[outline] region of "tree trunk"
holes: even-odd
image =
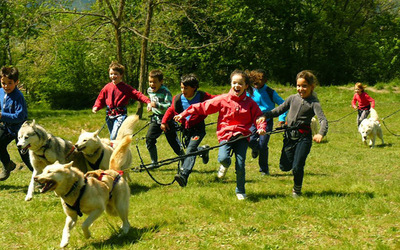
[[[142,39],[141,47],[140,62],[140,69],[139,84],[138,88],[140,92],[144,93],[145,86],[147,73],[147,52],[148,42],[147,38],[149,37],[150,32],[151,22],[153,11],[153,0],[148,0],[148,7],[145,24],[144,36]],[[142,118],[143,112],[143,104],[139,101],[138,109],[136,114],[141,118]]]

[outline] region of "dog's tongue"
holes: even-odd
[[[29,145],[21,150],[22,155],[23,154],[26,154],[27,153],[29,148],[30,148],[31,145],[29,143]]]

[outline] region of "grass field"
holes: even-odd
[[[291,173],[281,172],[278,165],[282,143],[282,134],[272,134],[270,142],[270,176],[260,176],[257,161],[251,158],[251,150],[248,151],[246,163],[246,187],[248,200],[238,201],[234,193],[235,183],[234,165],[230,169],[222,182],[216,179],[218,149],[210,151],[210,162],[206,166],[198,158],[187,187],[182,188],[176,183],[169,186],[159,186],[144,172],[131,172],[130,222],[132,227],[128,235],[118,237],[119,219],[104,214],[91,227],[93,237],[88,240],[84,239],[80,226],[84,219],[79,218],[77,226],[72,230],[69,248],[74,249],[316,249],[400,249],[400,137],[393,135],[383,126],[385,144],[372,149],[362,144],[356,126],[356,113],[346,116],[352,111],[350,104],[353,93],[351,85],[342,87],[319,87],[316,91],[329,122],[347,116],[339,121],[330,123],[326,142],[319,144],[314,143],[306,163],[302,197],[295,199],[290,196],[293,182]],[[65,219],[59,199],[53,193],[43,194],[36,192],[31,202],[24,202],[31,171],[24,168],[13,172],[8,180],[0,183],[0,249],[58,249]],[[92,114],[90,110],[78,111],[50,111],[30,109],[29,116],[53,134],[75,142],[82,128],[92,132],[104,125],[104,113]],[[400,95],[393,89],[382,89],[378,91],[367,90],[376,101],[376,110],[392,133],[400,134],[400,113],[392,114],[399,109]],[[145,129],[133,138],[132,151],[135,159],[132,167],[140,165],[136,145],[145,163],[149,163],[149,156],[142,138],[146,133]],[[177,165],[168,165],[150,172],[162,183],[171,183],[176,172]],[[160,137],[158,145],[160,159],[175,157],[164,136]],[[217,145],[215,131],[216,125],[207,126],[207,135],[202,144]],[[293,87],[275,85],[279,93],[284,98],[295,92]],[[15,162],[21,162],[12,142],[9,149]],[[214,95],[227,89],[206,89]],[[216,114],[207,118],[206,123],[216,122]],[[147,112],[137,128],[146,125]],[[108,133],[105,128],[100,135],[108,138]],[[130,107],[130,114],[136,109]]]

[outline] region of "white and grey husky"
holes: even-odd
[[[70,236],[70,231],[76,224],[78,215],[87,214],[88,216],[81,226],[86,239],[91,236],[89,228],[96,219],[105,211],[111,215],[120,217],[123,223],[121,228],[123,234],[129,233],[130,225],[128,219],[130,191],[128,184],[120,171],[121,167],[120,163],[123,163],[129,149],[131,140],[131,136],[127,135],[122,139],[111,156],[110,170],[102,170],[90,171],[85,174],[76,168],[72,167],[72,163],[64,164],[57,163],[47,166],[43,171],[43,173],[35,177],[35,181],[43,185],[41,193],[50,191],[54,191],[61,201],[66,218],[65,224],[60,245],[62,248],[68,245]]]
[[[85,172],[87,171],[86,165],[86,161],[82,153],[75,151],[75,148],[72,142],[66,140],[59,137],[54,136],[46,131],[42,126],[36,124],[34,119],[32,123],[24,122],[18,133],[18,148],[22,150],[23,153],[29,150],[30,160],[33,167],[33,171],[32,176],[25,199],[27,202],[33,198],[34,188],[34,177],[42,172],[45,167],[58,161],[61,163],[66,163],[72,161],[74,162],[74,166]]]

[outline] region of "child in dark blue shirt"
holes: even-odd
[[[19,73],[17,68],[9,67],[3,67],[1,70],[1,77],[0,102],[1,109],[0,116],[0,159],[3,165],[3,167],[0,172],[0,181],[6,180],[9,176],[11,171],[15,169],[16,165],[10,158],[10,156],[7,150],[7,146],[13,139],[17,144],[17,133],[21,126],[27,119],[27,106],[23,95],[17,87],[19,80]],[[33,170],[29,160],[29,154],[23,154],[19,151],[20,156],[29,169]]]

